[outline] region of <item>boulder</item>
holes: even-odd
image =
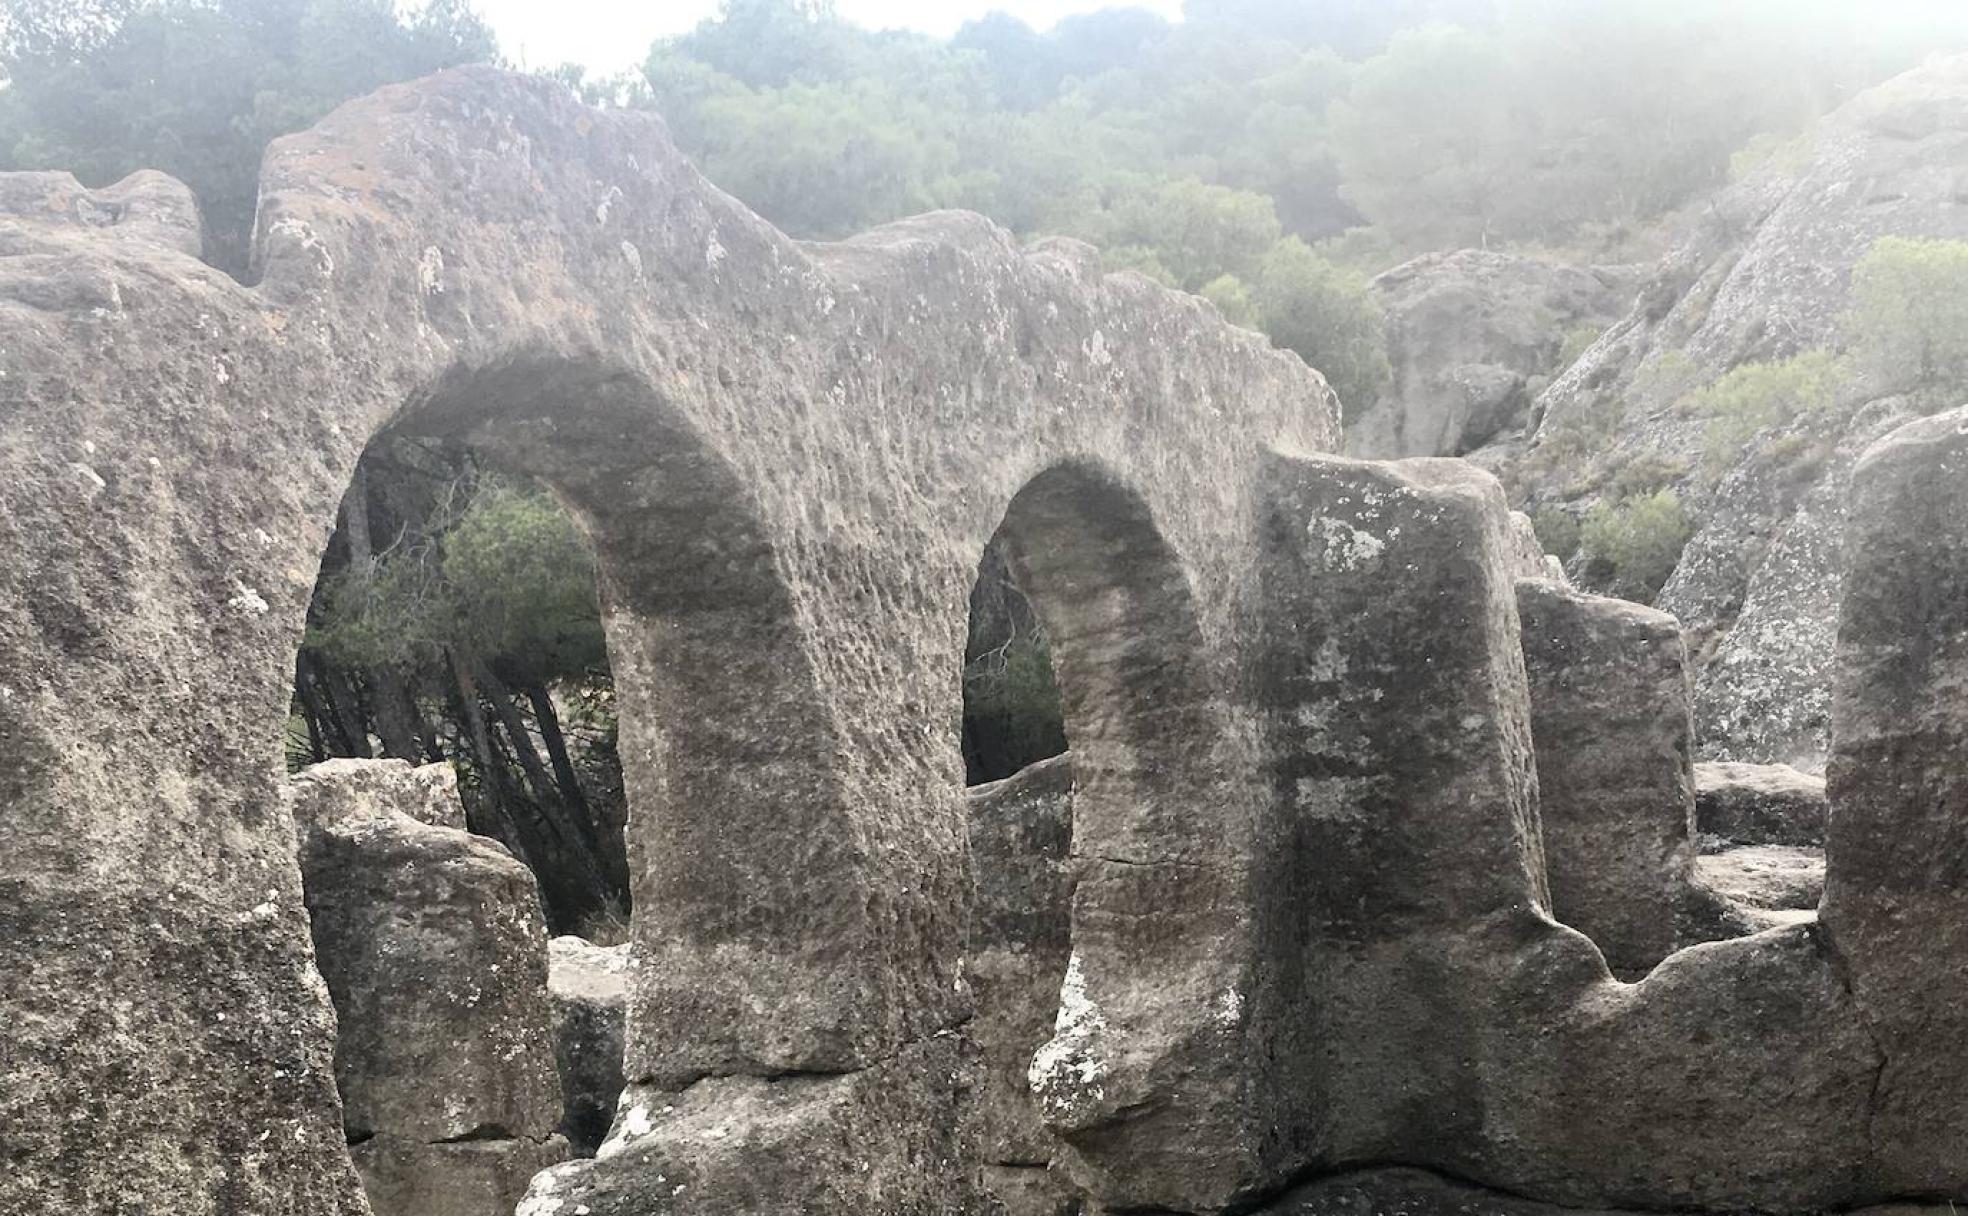
[[[906,1049],[894,1060],[841,1076],[708,1077],[677,1091],[635,1084],[626,1089],[613,1130],[594,1159],[565,1163],[537,1175],[519,1208],[519,1216],[728,1216],[735,1213],[854,1213],[869,1216],[960,1216],[972,1210],[972,1197],[948,1183],[947,1168],[959,1152],[951,1083],[969,1075],[954,1035]]]
[[[1529,686],[1544,856],[1554,917],[1592,937],[1615,974],[1642,975],[1681,945],[1718,936],[1714,903],[1694,882],[1694,790],[1690,759],[1689,688],[1685,647],[1675,618],[1638,604],[1587,594],[1551,582],[1528,578],[1515,584]]]
[[[969,943],[969,974],[976,1005],[970,1033],[981,1059],[982,1075],[975,1096],[974,1149],[977,1161],[998,1166],[1047,1167],[1057,1147],[1031,1091],[1029,1076],[1034,1054],[1052,1035],[1072,946],[1071,906],[1075,869],[1071,856],[1073,771],[1071,753],[1034,763],[1007,779],[968,790],[969,832],[975,887]]]
[[[1855,470],[1846,545],[1850,563],[1840,617],[1832,754],[1828,772],[1827,886],[1820,916],[1885,1062],[1876,1080],[1871,1129],[1876,1151],[1866,1174],[1867,1188],[1883,1195],[1963,1194],[1952,1163],[1968,1160],[1968,1124],[1951,1114],[1968,1109],[1968,884],[1962,878],[1968,848],[1968,646],[1968,407],[1905,425],[1868,450]]]
[[[448,763],[413,766],[405,760],[337,758],[310,766],[291,776],[282,794],[299,828],[312,829],[403,815],[425,825],[466,831],[466,820],[455,771]]]
[[[1698,857],[1695,870],[1704,884],[1719,895],[1744,908],[1772,912],[1812,912],[1818,907],[1825,881],[1825,855],[1821,848],[1780,845],[1746,845]]]
[[[1490,251],[1466,250],[1424,255],[1377,276],[1369,287],[1383,310],[1394,381],[1389,394],[1346,424],[1348,454],[1377,458],[1462,455],[1478,447],[1502,430],[1522,423],[1538,390],[1557,368],[1567,336],[1583,328],[1595,332],[1614,322],[1626,306],[1638,276],[1622,270],[1576,267],[1542,259]]]
[[[629,945],[603,947],[574,936],[557,936],[548,942],[548,987],[555,1024],[555,1055],[565,1107],[560,1128],[577,1154],[591,1157],[607,1135],[625,1082],[623,1068],[629,971],[633,964]]]
[[[455,790],[444,770],[414,770],[401,761],[342,761],[305,771],[288,783],[317,962],[338,1014],[335,1074],[342,1101],[344,1130],[376,1216],[500,1211],[516,1202],[532,1172],[565,1156],[548,997],[544,922],[533,874],[499,844],[425,819],[451,817],[437,804]]]
[[[1824,848],[1828,806],[1823,779],[1784,765],[1761,765],[1724,762],[1700,762],[1694,766],[1697,806],[1697,828],[1705,851],[1716,851],[1729,845],[1772,845]]]

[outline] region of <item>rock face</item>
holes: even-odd
[[[1591,468],[1573,471],[1575,483],[1596,484],[1630,465],[1694,468],[1702,461],[1705,420],[1675,413],[1676,399],[1742,364],[1838,345],[1852,267],[1884,235],[1968,239],[1968,214],[1956,178],[1968,151],[1968,55],[1941,57],[1858,96],[1807,131],[1786,154],[1719,195],[1687,242],[1642,290],[1636,304],[1546,390],[1536,405],[1538,448],[1570,428],[1610,428],[1610,439],[1594,439]],[[1829,747],[1830,695],[1845,477],[1860,452],[1907,417],[1896,400],[1867,401],[1896,388],[1860,377],[1832,417],[1796,421],[1755,438],[1712,496],[1690,475],[1678,487],[1707,520],[1656,603],[1689,627],[1697,659],[1697,738],[1702,758],[1779,763],[1822,772]]]
[[[1827,888],[1822,910],[1883,1059],[1874,1111],[1875,1154],[1863,1177],[1886,1194],[1959,1194],[1961,1183],[1942,1162],[1968,1157],[1968,1127],[1930,1112],[1968,1109],[1968,1074],[1961,1047],[1968,1039],[1968,1006],[1952,996],[1968,987],[1968,894],[1959,877],[1968,842],[1968,774],[1959,761],[1968,740],[1968,429],[1968,408],[1909,424],[1872,447],[1854,471],[1849,575],[1840,618],[1833,756],[1827,773],[1830,802]]]
[[[1968,417],[1923,422],[1876,447],[1854,472],[1823,920],[1676,951],[1634,985],[1617,981],[1588,937],[1552,919],[1517,581],[1528,565],[1498,482],[1462,461],[1337,458],[1336,404],[1319,376],[1208,310],[1058,241],[1024,249],[975,216],[928,215],[833,245],[789,242],[698,178],[648,115],[586,110],[554,82],[466,69],[360,99],[267,155],[251,287],[199,265],[171,233],[56,177],[0,189],[0,543],[0,1210],[192,1216],[352,1216],[363,1211],[335,1089],[330,987],[343,1002],[350,1097],[345,1113],[373,1187],[506,1188],[526,1168],[486,1136],[545,1137],[562,1115],[546,1031],[544,943],[516,864],[482,842],[396,812],[308,829],[318,973],[276,758],[310,589],[347,477],[382,427],[447,437],[555,487],[594,544],[619,702],[635,904],[622,1105],[597,1157],[555,1166],[530,1184],[523,1216],[988,1212],[1018,1189],[966,1134],[986,1077],[968,961],[978,902],[958,734],[967,595],[994,534],[1050,639],[1072,747],[1071,919],[1053,1021],[1027,1072],[1061,1178],[1091,1211],[1251,1211],[1309,1178],[1369,1161],[1430,1169],[1544,1203],[1714,1212],[1839,1210],[1906,1194],[1968,1199],[1968,954],[1959,692],[1968,600]],[[472,1033],[538,1065],[504,1083],[482,1055],[411,1065],[490,1008],[537,1007],[537,1039],[490,1024]],[[411,985],[432,1015],[397,1039],[362,1030],[374,997]]]
[[[1679,626],[1671,616],[1633,603],[1585,594],[1551,582],[1527,578],[1515,584],[1529,684],[1545,862],[1554,917],[1592,937],[1616,975],[1643,975],[1679,946],[1716,937],[1713,901],[1695,884],[1695,791],[1690,759],[1691,734],[1687,658]]]
[[[1891,397],[1861,409],[1840,434],[1818,437],[1824,457],[1808,477],[1762,458],[1748,459],[1732,472],[1657,602],[1681,617],[1705,659],[1697,672],[1695,706],[1699,756],[1788,765],[1821,773],[1829,745],[1832,663],[1843,572],[1842,545],[1851,469],[1866,448],[1912,416],[1901,399]]]
[[[1744,908],[1763,927],[1797,918],[1759,916],[1763,913],[1810,913],[1817,909],[1824,889],[1825,859],[1822,849],[1776,845],[1747,845],[1699,857],[1695,867],[1702,882],[1724,898]]]
[[[562,1132],[578,1154],[591,1157],[608,1134],[625,1081],[623,1070],[630,961],[627,945],[601,948],[577,937],[561,936],[548,941],[548,985],[555,1025],[555,1056],[563,1097]]]
[[[627,1091],[613,1131],[595,1159],[559,1165],[537,1176],[519,1209],[521,1216],[709,1216],[730,1213],[868,1213],[876,1216],[964,1216],[979,1209],[969,1190],[946,1172],[959,1154],[949,1080],[964,1071],[953,1039],[909,1049],[902,1057],[843,1076],[769,1079],[745,1077],[707,1078],[679,1091],[665,1091],[638,1084]]]
[[[554,83],[473,68],[356,100],[266,154],[250,283],[236,282],[192,257],[189,195],[161,178],[92,193],[61,174],[8,179],[0,195],[0,720],[0,1143],[0,1210],[146,1211],[147,1216],[339,1216],[361,1210],[333,1084],[331,1004],[316,975],[277,759],[310,587],[356,457],[385,425],[469,444],[488,465],[540,476],[571,506],[595,550],[619,695],[636,914],[625,1075],[647,1092],[729,1094],[763,1113],[759,1141],[803,1154],[798,1173],[753,1169],[738,1141],[682,1130],[700,1174],[789,1187],[757,1206],[784,1212],[818,1195],[957,1195],[968,1174],[950,1132],[966,1067],[953,1045],[969,1018],[967,822],[956,739],[965,604],[985,543],[1015,512],[1070,696],[1071,727],[1097,791],[1078,816],[1097,873],[1075,893],[1076,944],[1091,1001],[1113,1013],[1101,1038],[1111,1102],[1074,1120],[1082,1148],[1174,1202],[1179,1171],[1240,1188],[1239,1147],[1195,1121],[1189,1079],[1236,1076],[1243,1044],[1218,1031],[1217,997],[1239,985],[1251,913],[1232,895],[1258,800],[1252,737],[1237,726],[1258,455],[1337,446],[1337,403],[1319,375],[1193,300],[1132,275],[1104,276],[1091,248],[1057,240],[1027,248],[975,215],[931,214],[831,245],[792,242],[701,179],[650,115],[589,111]],[[1132,1172],[1134,1146],[1174,1140],[1193,1129],[1163,1173]],[[430,837],[401,823],[376,842],[407,853]],[[613,1187],[671,1188],[631,1169]]]
[[[1500,252],[1466,250],[1420,257],[1377,276],[1370,286],[1386,315],[1388,348],[1395,375],[1388,397],[1347,422],[1347,451],[1373,458],[1463,455],[1481,446],[1500,431],[1522,423],[1536,394],[1561,363],[1561,352],[1570,335],[1582,330],[1596,334],[1618,318],[1630,301],[1637,277],[1622,270],[1586,269]]]
[[[970,977],[977,1008],[969,1032],[980,1059],[981,1073],[972,1117],[973,1159],[990,1172],[981,1189],[1004,1196],[1000,1202],[1030,1206],[1032,1193],[1057,1192],[1057,1176],[1049,1171],[1057,1146],[1031,1090],[1032,1057],[1053,1035],[1072,948],[1071,908],[1077,869],[1072,859],[1073,769],[1070,753],[1033,764],[1006,779],[969,790],[970,847],[976,886],[969,939]]]
[[[1705,840],[1712,838],[1725,844],[1771,845],[1824,848],[1828,806],[1824,780],[1785,766],[1707,762],[1694,765],[1698,833]]]
[[[317,962],[339,1021],[334,1061],[345,1133],[372,1208],[378,1216],[475,1216],[511,1210],[534,1173],[564,1156],[546,984],[546,945],[537,887],[530,871],[494,842],[443,823],[464,815],[448,765],[414,769],[403,761],[343,760],[308,769],[289,785]]]

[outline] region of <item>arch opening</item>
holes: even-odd
[[[297,659],[290,759],[310,762],[289,781],[320,968],[342,1021],[336,1068],[352,1155],[378,1213],[417,1213],[449,1192],[482,1196],[485,1210],[512,1211],[534,1173],[564,1154],[556,1129],[591,1153],[615,1095],[577,1107],[564,1052],[559,1069],[547,979],[548,931],[632,939],[637,967],[617,969],[626,1013],[613,1058],[613,1086],[679,1087],[703,1076],[841,1070],[868,1052],[861,1037],[881,1023],[880,993],[839,956],[866,958],[866,906],[836,769],[837,745],[767,533],[737,471],[640,377],[574,360],[544,357],[455,372],[410,402],[374,437],[354,470]],[[350,657],[394,657],[416,653],[380,678],[348,679]]]
[[[334,759],[389,759],[454,768],[469,830],[502,843],[535,874],[549,930],[612,946],[626,939],[630,899],[625,842],[626,806],[617,741],[614,686],[595,588],[595,558],[572,517],[536,479],[499,472],[456,441],[385,433],[360,458],[321,565],[295,670],[287,753],[290,773]]]
[[[1113,1071],[1127,1049],[1089,1041],[1118,1025],[1181,1051],[1193,1041],[1174,1006],[1201,965],[1214,976],[1223,961],[1222,823],[1211,823],[1212,749],[1218,740],[1199,627],[1184,572],[1141,497],[1096,466],[1069,463],[1041,473],[1016,493],[984,554],[971,600],[963,742],[975,891],[969,959],[978,1012],[972,1028],[987,1067],[975,1122],[983,1184],[1007,1201],[1039,1192],[1060,1203],[1075,1202],[1059,1167],[1066,1141],[1169,1093],[1174,1082],[1145,1051],[1133,1054],[1127,1075]],[[979,656],[1001,665],[1003,690],[979,679]],[[1096,1076],[1100,1085],[1075,1085],[1072,1078]],[[1098,1069],[1085,1067],[1089,1053],[1104,1057]]]

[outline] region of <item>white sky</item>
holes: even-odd
[[[608,74],[639,64],[655,38],[686,31],[699,21],[716,14],[719,0],[478,0],[476,7],[497,33],[505,56],[530,68],[550,67],[569,61],[583,64],[596,74]],[[846,19],[870,28],[909,28],[944,37],[954,33],[963,22],[994,10],[1008,11],[1041,31],[1065,15],[1132,3],[1177,19],[1181,0],[836,0],[836,10]]]

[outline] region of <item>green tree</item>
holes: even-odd
[[[1587,560],[1586,576],[1617,596],[1651,603],[1676,567],[1694,528],[1677,494],[1671,489],[1662,489],[1651,494],[1599,503],[1587,514],[1579,529],[1579,546]]]
[[[1861,364],[1893,388],[1910,392],[1932,409],[1956,405],[1968,392],[1968,241],[1887,237],[1876,242],[1854,268],[1851,285],[1852,307],[1845,322]]]
[[[243,270],[263,148],[273,137],[306,127],[346,98],[457,63],[494,58],[495,45],[487,28],[458,0],[434,0],[404,20],[388,0],[104,0],[74,7],[61,0],[31,0],[0,34],[8,87],[0,93],[0,159],[16,168],[70,168],[86,185],[104,186],[140,168],[159,168],[186,182],[198,196],[205,221],[208,259],[234,272]]]
[[[1391,385],[1392,373],[1385,346],[1384,319],[1360,277],[1333,265],[1295,236],[1278,241],[1264,261],[1250,299],[1259,326],[1277,345],[1292,350],[1327,376],[1348,411],[1361,411],[1371,406]]]
[[[1367,217],[1405,241],[1424,247],[1486,245],[1493,239],[1519,231],[1523,198],[1519,188],[1529,164],[1524,129],[1512,121],[1512,85],[1507,58],[1495,37],[1451,27],[1434,27],[1398,33],[1385,53],[1361,66],[1348,97],[1334,104],[1331,115],[1332,137],[1344,186],[1340,192]]]
[[[569,517],[538,486],[480,472],[463,452],[396,439],[375,444],[359,465],[319,577],[296,670],[290,762],[298,766],[337,756],[388,756],[418,761],[450,761],[458,768],[471,826],[506,843],[537,873],[550,923],[562,932],[618,920],[629,899],[622,796],[610,680],[590,554]]]

